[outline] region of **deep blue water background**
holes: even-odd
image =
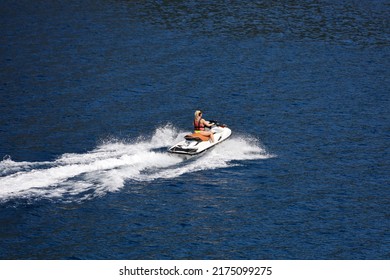
[[[390,182],[389,177],[390,103],[390,2],[386,1],[78,1],[4,1],[0,2],[0,157],[4,157],[0,164],[0,259],[390,259]],[[165,154],[164,148],[175,142],[183,132],[190,130],[194,109],[203,108],[206,117],[217,119],[229,124],[234,136],[210,154],[192,160],[177,162]],[[91,159],[95,154],[107,161],[98,162]],[[152,145],[157,143],[158,153],[153,153]]]

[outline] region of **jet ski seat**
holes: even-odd
[[[184,137],[187,140],[193,140],[201,142],[202,141],[208,141],[210,138],[210,136],[206,136],[199,133],[192,133],[194,134],[189,134]]]

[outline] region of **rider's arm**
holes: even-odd
[[[213,126],[211,125],[213,124],[203,119],[202,120],[204,125],[209,127]]]

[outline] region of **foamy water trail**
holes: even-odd
[[[258,142],[240,137],[232,137],[209,151],[193,160],[187,161],[181,157],[167,153],[165,148],[181,140],[186,133],[179,131],[172,126],[168,125],[157,129],[150,139],[139,139],[131,142],[109,141],[86,153],[78,154],[65,154],[53,161],[39,162],[15,162],[9,158],[0,162],[0,203],[16,198],[41,199],[58,199],[65,202],[74,201],[80,201],[91,198],[104,195],[109,192],[117,191],[124,187],[128,181],[131,188],[131,181],[150,181],[162,178],[174,178],[187,173],[203,170],[229,167],[233,165],[230,161],[265,159],[272,157]]]

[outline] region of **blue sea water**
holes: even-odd
[[[385,0],[369,1],[120,1],[16,1],[2,0],[0,4],[0,193],[0,259],[390,259],[390,162],[389,151],[390,129],[390,2]],[[233,131],[232,137],[204,155],[187,160],[169,154],[165,151],[192,129],[193,112],[200,107],[205,117],[226,123]]]

